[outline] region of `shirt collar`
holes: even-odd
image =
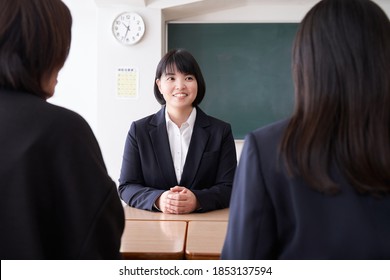
[[[195,123],[197,112],[196,107],[193,107],[193,108],[190,115],[186,121],[185,124],[186,122],[189,126],[189,127],[193,128]],[[167,111],[165,107],[165,118],[167,126],[171,124],[174,124],[172,120],[171,120]]]
[[[189,117],[186,122],[188,123],[191,128],[193,128],[195,123],[197,112],[196,107],[193,107],[193,109]]]

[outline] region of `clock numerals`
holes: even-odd
[[[145,31],[145,27],[144,23],[142,19],[138,14],[132,13],[125,13],[120,15],[114,20],[112,28],[113,34],[116,39],[120,42],[124,44],[128,44],[129,45],[137,43],[143,36]]]

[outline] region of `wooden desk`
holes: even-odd
[[[124,208],[125,216],[126,220],[150,220],[173,221],[228,221],[229,212],[229,208],[217,210],[212,211],[204,213],[177,214],[167,214],[159,212],[154,212],[146,210],[137,209],[126,205]]]
[[[126,220],[124,234],[123,232],[120,251],[125,259],[141,259],[145,260],[150,259],[157,259],[161,260],[166,259],[183,259],[186,233],[187,223],[182,221],[142,221]]]
[[[227,221],[217,221],[213,222],[207,221],[190,221],[188,223],[185,256],[186,259],[195,260],[215,260],[220,258],[220,255],[223,245],[227,229]]]

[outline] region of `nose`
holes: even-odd
[[[185,81],[182,79],[177,79],[176,82],[176,89],[182,89],[186,87]]]

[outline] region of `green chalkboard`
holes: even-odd
[[[287,117],[291,114],[293,107],[293,101],[294,93],[291,72],[291,52],[293,40],[299,23],[181,23],[168,23],[168,49],[177,48],[184,48],[191,52],[199,63],[206,82],[206,95],[200,106],[206,113],[230,123],[232,127],[235,139],[243,139],[247,133],[257,128]]]

